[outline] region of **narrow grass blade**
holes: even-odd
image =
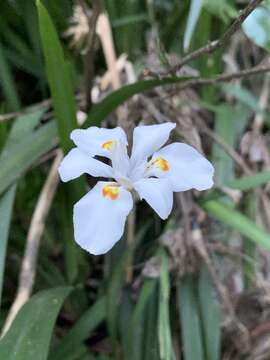
[[[243,176],[239,178],[230,180],[226,183],[224,184],[227,186],[237,190],[246,191],[253,189],[254,189],[267,183],[270,181],[270,171],[263,171],[250,176]]]
[[[192,0],[190,6],[186,27],[184,34],[184,51],[187,51],[189,48],[193,33],[194,33],[196,26],[198,20],[202,9],[203,1],[201,0]]]
[[[178,300],[180,313],[180,317],[182,340],[184,355],[184,360],[205,360],[204,354],[202,334],[201,333],[201,326],[199,313],[199,309],[197,301],[197,297],[195,291],[195,284],[196,280],[191,276],[186,276],[181,282],[178,287]]]
[[[243,250],[245,257],[243,263],[243,268],[244,286],[247,290],[253,287],[255,283],[256,271],[256,256],[257,252],[256,249],[256,245],[254,242],[250,242],[248,239],[244,238],[243,241]],[[257,199],[256,194],[254,191],[246,194],[245,201],[245,212],[249,219],[256,221],[257,205]]]
[[[0,222],[0,306],[1,304],[1,300],[2,294],[5,262],[7,245],[10,225],[12,214],[13,205],[15,197],[16,189],[16,185],[14,185],[4,193],[0,198],[0,215],[1,213]]]
[[[161,272],[160,277],[159,300],[159,315],[158,324],[159,342],[160,358],[163,360],[171,360],[176,358],[173,352],[173,348],[172,344],[170,324],[169,309],[170,286],[169,277],[169,267],[168,258],[166,253],[163,249],[160,256],[161,258]]]
[[[0,342],[0,358],[7,360],[23,360],[27,359],[46,360],[49,349],[50,341],[55,321],[63,302],[70,292],[72,288],[68,287],[61,287],[42,291],[33,296],[20,310],[11,326],[11,328]]]
[[[70,76],[67,65],[64,58],[64,54],[55,28],[47,10],[43,5],[40,0],[37,0],[37,5],[39,20],[39,26],[43,51],[45,58],[46,67],[52,99],[54,109],[57,121],[61,146],[66,153],[71,147],[72,143],[69,137],[71,131],[77,126],[76,119],[76,108]]]
[[[133,96],[137,94],[151,89],[155,87],[164,85],[169,84],[173,84],[182,82],[191,78],[183,77],[179,78],[175,77],[171,77],[160,80],[159,79],[151,80],[145,80],[139,81],[135,83],[123,86],[118,90],[114,91],[106,97],[99,103],[93,106],[84,125],[86,127],[95,125],[99,125],[102,120],[103,120],[113,111],[120,105]]]
[[[10,225],[12,214],[12,210],[15,197],[16,189],[16,185],[12,185],[0,198],[0,215],[1,213],[0,222],[0,302],[1,304],[1,299],[3,283],[4,270],[6,251]],[[0,164],[5,162],[5,154],[11,150],[12,151],[14,143],[18,143],[26,134],[31,132],[34,128],[38,122],[43,112],[39,111],[30,115],[28,115],[19,117],[14,123],[6,141],[5,145],[0,155]]]
[[[14,111],[18,110],[20,106],[20,101],[17,92],[15,84],[6,58],[2,44],[0,43],[0,72],[1,88],[5,97],[6,101],[8,105],[8,109]]]
[[[150,300],[154,292],[156,285],[156,281],[151,279],[145,280],[140,292],[139,298],[135,307],[130,324],[128,331],[129,345],[129,352],[125,358],[129,360],[141,360],[142,356],[144,335],[145,328],[144,327],[144,321],[145,311],[146,307]]]
[[[0,175],[0,194],[19,178],[40,156],[50,150],[56,145],[57,135],[57,131],[55,122],[51,122],[23,137],[9,149],[4,150],[0,159],[0,166],[1,170]]]
[[[270,235],[261,229],[253,222],[249,220],[246,216],[242,215],[239,211],[235,210],[231,207],[226,205],[220,201],[210,200],[201,203],[202,207],[212,216],[224,224],[229,226],[233,229],[240,232],[243,236],[268,250],[270,250]]]
[[[106,300],[104,297],[99,300],[87,310],[75,324],[66,336],[64,336],[56,346],[51,351],[49,359],[52,360],[75,360],[76,356],[77,350],[90,335],[93,330],[102,322],[105,320],[106,308]]]
[[[219,305],[215,296],[215,295],[210,277],[206,269],[204,267],[200,272],[198,286],[199,296],[199,300],[201,312],[201,318],[205,348],[206,358],[208,360],[220,360],[221,330],[220,332],[221,324],[221,319]]]

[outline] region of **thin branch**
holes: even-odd
[[[17,293],[8,315],[2,331],[2,336],[7,332],[9,328],[21,307],[26,303],[30,296],[33,288],[36,272],[36,267],[40,241],[44,230],[45,222],[53,200],[59,180],[58,173],[58,168],[63,156],[62,151],[58,150],[56,157],[52,165],[48,176],[40,194],[31,222],[27,236],[24,256],[22,262]]]
[[[116,61],[117,61],[112,32],[109,20],[108,15],[102,12],[99,17],[97,22],[96,31],[100,39],[105,58],[108,70],[110,71],[112,80],[112,85],[113,89],[117,89],[121,86],[121,82],[119,73],[117,69]]]
[[[207,54],[211,54],[217,50],[225,46],[235,32],[237,32],[245,20],[250,14],[263,0],[251,0],[247,7],[241,11],[240,11],[239,15],[232,24],[229,28],[219,40],[215,40],[204,46],[188,54],[184,57],[182,59],[178,64],[171,68],[167,71],[161,74],[162,75],[174,74],[182,68],[185,64],[189,63],[194,60],[203,55]]]
[[[89,31],[87,41],[87,48],[86,52],[83,57],[84,63],[84,83],[85,89],[86,107],[85,109],[87,113],[91,109],[92,103],[92,99],[91,94],[94,77],[94,60],[95,48],[96,30],[96,26],[99,15],[101,11],[101,6],[99,0],[93,1],[93,11],[91,14],[84,0],[78,0],[81,7],[87,20],[88,24]]]
[[[215,76],[211,78],[204,78],[192,79],[185,82],[179,87],[180,90],[185,89],[192,86],[213,85],[223,82],[228,82],[232,80],[237,79],[244,78],[256,75],[265,73],[270,72],[270,58],[267,58],[263,63],[263,64],[258,65],[250,69],[243,70],[235,73],[227,74],[222,74]]]

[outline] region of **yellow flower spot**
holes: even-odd
[[[102,193],[103,197],[108,198],[110,198],[112,200],[116,200],[119,196],[120,191],[119,186],[115,185],[107,185],[102,188]]]
[[[169,163],[166,159],[159,157],[154,160],[154,164],[162,171],[165,171],[163,172],[169,171],[170,168]]]
[[[106,150],[111,150],[115,143],[115,141],[111,140],[109,141],[107,141],[102,144],[102,148],[104,148]]]

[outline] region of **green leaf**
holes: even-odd
[[[12,76],[11,70],[7,61],[3,48],[2,44],[0,42],[0,72],[1,88],[5,97],[6,101],[8,105],[8,109],[14,111],[18,110],[20,106],[20,101],[17,92],[16,88],[15,83]]]
[[[220,360],[221,326],[221,318],[219,306],[214,291],[211,279],[205,267],[200,271],[198,287],[199,293],[199,300],[201,312],[201,319],[203,331],[203,335],[205,347],[205,351],[207,356],[207,360]]]
[[[0,218],[0,304],[2,292],[4,271],[6,251],[12,212],[13,205],[15,197],[16,189],[16,185],[12,185],[0,198],[0,214],[3,214]],[[2,153],[0,155],[0,164],[5,158],[4,154],[13,148],[13,144],[19,142],[27,133],[32,131],[38,122],[42,114],[42,111],[38,111],[38,112],[31,114],[19,117],[14,123],[10,132]]]
[[[78,350],[85,340],[89,337],[91,333],[101,322],[105,320],[106,308],[106,302],[105,298],[101,298],[85,312],[72,328],[67,335],[63,337],[60,341],[52,350],[49,359],[52,360],[75,360]]]
[[[63,302],[70,292],[72,288],[70,287],[59,287],[57,288],[42,291],[33,296],[22,308],[17,315],[8,332],[0,342],[0,358],[7,360],[46,360],[48,354],[50,342],[55,321]]]
[[[270,250],[270,235],[261,229],[253,222],[239,212],[235,210],[231,207],[226,205],[220,201],[213,200],[209,200],[201,203],[202,207],[211,215],[218,220],[234,229],[234,230],[238,231],[248,239],[263,247],[268,250]]]
[[[270,180],[270,171],[262,171],[264,172],[260,172],[253,175],[240,177],[240,178],[229,180],[225,185],[234,189],[245,191],[256,188],[265,184],[269,182]]]
[[[72,147],[72,143],[69,137],[72,130],[77,126],[76,117],[76,108],[70,76],[68,70],[67,62],[65,62],[63,50],[60,43],[56,30],[47,10],[43,5],[40,0],[37,0],[37,5],[39,20],[39,25],[42,45],[45,58],[46,67],[52,99],[54,109],[57,121],[61,146],[66,153]]]
[[[186,27],[184,34],[184,51],[187,51],[189,48],[192,36],[195,30],[199,17],[201,13],[203,2],[202,0],[192,0],[190,6],[187,22]]]
[[[270,50],[270,24],[269,20],[270,16],[270,7],[265,7],[261,6],[256,8],[248,17],[242,25],[242,27],[246,35],[257,45],[267,50]]]
[[[1,213],[0,220],[0,304],[1,306],[1,301],[3,285],[4,271],[5,265],[6,251],[8,239],[10,225],[13,205],[15,197],[16,189],[16,185],[14,185],[3,194],[0,198],[0,215]]]
[[[143,80],[124,86],[119,89],[114,91],[106,97],[99,103],[98,103],[93,106],[83,127],[98,125],[113,111],[120,105],[133,96],[140,93],[151,89],[155,87],[164,85],[169,84],[174,84],[185,81],[190,79],[190,77],[169,77],[161,80],[157,79],[153,80]]]
[[[14,142],[12,147],[3,150],[0,160],[0,166],[1,170],[0,175],[0,194],[19,178],[39,157],[54,147],[57,142],[57,131],[55,122],[51,122],[34,131],[22,136],[18,142]]]
[[[194,287],[196,281],[193,276],[186,276],[181,282],[178,288],[178,296],[180,313],[180,317],[182,340],[185,360],[205,360],[203,348],[203,342],[202,338],[199,310],[196,293],[195,292],[195,285]]]
[[[169,311],[169,297],[170,293],[169,270],[169,261],[166,253],[163,249],[161,252],[161,266],[159,300],[159,319],[158,324],[159,340],[160,358],[166,360],[171,360],[175,358],[173,351],[172,341],[171,336],[170,322]]]
[[[154,293],[155,288],[157,283],[156,280],[150,279],[146,279],[141,289],[138,300],[135,307],[130,323],[128,330],[128,344],[129,354],[126,354],[126,358],[133,360],[140,360],[142,357],[143,344],[144,336],[144,328],[145,310],[150,300]]]

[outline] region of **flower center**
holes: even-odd
[[[116,200],[119,196],[120,191],[119,186],[115,185],[107,185],[102,188],[102,193],[103,197],[108,198],[112,200]]]
[[[101,145],[103,149],[107,150],[111,150],[115,144],[117,142],[113,140],[110,140],[105,142]]]
[[[165,172],[169,171],[170,168],[169,163],[167,160],[161,157],[157,157],[153,162],[154,165],[158,167],[161,171]]]
[[[123,186],[126,190],[131,191],[133,188],[132,181],[131,183],[130,179],[122,177],[116,177],[116,181],[117,181],[119,185]]]

